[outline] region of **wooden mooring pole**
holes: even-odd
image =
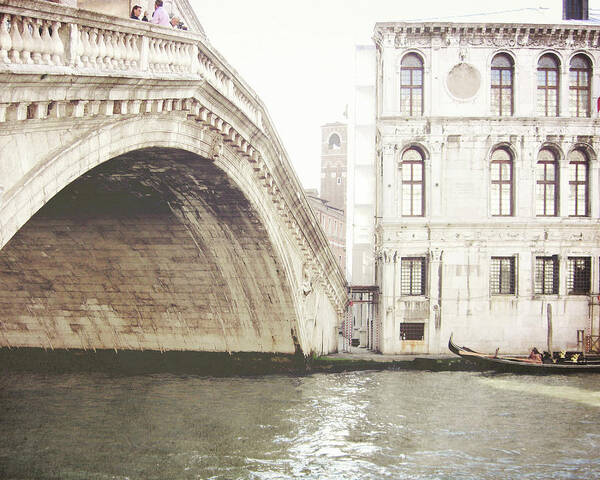
[[[552,306],[551,304],[547,304],[547,346],[548,352],[552,358],[553,354],[552,347]]]

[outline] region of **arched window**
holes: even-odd
[[[424,211],[425,200],[424,191],[424,159],[422,153],[415,148],[411,148],[402,155],[401,171],[402,181],[402,216],[424,216]]]
[[[339,136],[337,133],[333,133],[329,138],[328,143],[329,149],[337,149],[341,148],[341,141]]]
[[[499,148],[493,151],[491,159],[491,214],[494,216],[511,216],[513,213],[513,160],[509,151],[504,148]]]
[[[556,216],[558,213],[558,164],[556,154],[548,148],[543,148],[538,155],[538,160],[536,168],[536,215],[541,216]]]
[[[559,63],[557,58],[551,54],[545,54],[538,60],[537,77],[537,113],[541,116],[559,116]]]
[[[422,58],[418,55],[413,53],[409,53],[403,57],[401,64],[401,82],[400,103],[401,113],[406,115],[415,116],[420,116],[423,112],[423,76],[424,70]]]
[[[570,63],[569,78],[570,78],[569,93],[569,102],[571,115],[577,117],[590,117],[591,81],[592,71],[590,59],[581,53],[573,57]]]
[[[568,210],[569,216],[588,216],[589,192],[589,162],[585,153],[580,150],[574,150],[568,155],[569,163],[569,187]]]
[[[512,59],[509,55],[501,53],[496,55],[492,60],[491,71],[491,105],[493,114],[501,116],[509,116],[513,114],[513,82],[514,64]]]

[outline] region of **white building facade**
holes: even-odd
[[[600,190],[598,158],[600,126],[597,109],[600,86],[600,27],[587,24],[379,23],[375,28],[376,58],[376,154],[375,158],[374,283],[380,288],[377,349],[384,353],[445,353],[451,332],[457,341],[480,350],[524,353],[534,346],[545,347],[549,306],[552,318],[555,349],[577,347],[577,329],[595,335],[589,307],[600,287]]]

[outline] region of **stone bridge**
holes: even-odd
[[[337,348],[337,329],[346,305],[346,284],[262,102],[200,33],[187,32],[99,14],[42,1],[1,0],[0,13],[0,346],[90,349],[170,350],[328,353]]]

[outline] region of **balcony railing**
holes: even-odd
[[[204,79],[245,113],[260,129],[264,131],[262,107],[256,96],[212,48],[203,34],[173,29],[133,20],[117,18],[46,2],[7,0],[0,3],[0,71],[15,73],[37,73],[112,76]]]

